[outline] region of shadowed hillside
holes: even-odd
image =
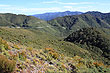
[[[110,59],[110,39],[107,34],[102,31],[99,30],[95,28],[84,28],[79,30],[75,32],[74,32],[68,36],[65,40],[66,41],[72,42],[78,44],[82,47],[88,50],[88,51],[92,51],[90,52],[94,53],[95,57],[96,55],[98,59],[99,58],[103,57],[108,59],[109,61]],[[96,59],[96,57],[93,58]],[[107,64],[109,62],[108,60]]]

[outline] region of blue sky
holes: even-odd
[[[91,11],[98,11],[106,13],[106,12],[110,12],[110,0],[0,0],[0,13],[9,13],[24,14],[28,15],[35,14],[39,14],[49,12],[56,12],[71,11],[80,11],[84,12]]]

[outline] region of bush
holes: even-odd
[[[7,59],[5,56],[1,55],[0,56],[0,73],[10,73],[14,71],[16,63],[15,62],[15,61]]]
[[[28,47],[27,50],[32,51],[34,49],[32,47]]]
[[[8,50],[12,49],[8,44],[6,41],[1,38],[0,39],[0,44],[4,45],[4,47],[7,51]]]
[[[23,61],[27,60],[26,59],[26,52],[25,51],[21,51],[23,52],[19,53],[19,59]]]
[[[14,44],[14,48],[19,50],[20,49],[18,45]]]

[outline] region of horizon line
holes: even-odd
[[[53,13],[57,13],[62,12],[60,13],[64,12],[68,12],[67,11],[72,12],[80,12],[84,13],[91,12],[95,12],[106,13],[110,13],[110,12],[106,12],[96,11],[85,11],[87,12],[79,11],[74,11],[66,10],[66,11],[62,11],[50,12],[38,13],[39,14]],[[10,14],[23,15],[37,15],[37,13],[35,14],[27,14],[17,13],[5,12],[1,12],[0,14]]]

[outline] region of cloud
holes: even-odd
[[[0,13],[9,13],[24,14],[29,14],[27,15],[35,14],[39,14],[49,12],[61,12],[69,10],[70,11],[80,11],[84,12],[89,11],[105,11],[101,8],[99,8],[93,5],[85,5],[86,4],[95,4],[101,6],[101,5],[105,5],[107,3],[99,3],[95,2],[97,3],[86,2],[72,3],[67,3],[56,1],[51,1],[49,2],[42,2],[45,4],[50,4],[54,3],[58,4],[62,4],[62,6],[60,7],[56,6],[50,7],[52,6],[48,7],[41,7],[43,8],[38,7],[38,8],[34,6],[34,9],[33,7],[29,8],[25,6],[21,7],[22,6],[18,6],[10,5],[0,4]],[[109,13],[109,10],[106,8],[106,13],[107,11],[107,9]],[[75,5],[79,5],[80,6],[75,6]],[[84,4],[84,5],[80,5],[80,4]],[[107,6],[109,4],[108,2]]]
[[[34,14],[44,12],[52,12],[61,11],[61,8],[57,7],[53,7],[45,8],[29,8],[21,7],[12,6],[8,7],[4,7],[6,8],[0,7],[0,13],[10,13],[23,14]]]
[[[46,1],[48,2],[43,2],[41,3],[48,4],[56,4],[69,5],[75,5],[88,4],[95,4],[92,2],[80,2],[76,3],[72,2],[70,3],[66,3],[58,1]]]
[[[68,6],[64,6],[64,8],[69,9],[79,9],[84,8],[82,9],[92,8],[92,6],[86,6],[78,7]]]
[[[88,9],[93,9],[93,7],[91,6],[83,6],[79,7],[69,6],[64,6],[63,10],[64,8],[66,12],[66,10],[73,11],[80,11],[85,12],[90,10]]]
[[[57,7],[53,7],[41,8],[29,8],[16,6],[2,7],[0,7],[0,13],[10,13],[23,14],[31,15],[32,14],[39,14],[49,12],[61,12],[69,10],[70,11],[84,11],[82,12],[89,11],[91,9],[92,11],[93,7],[89,6],[84,6],[78,7],[74,6],[76,7],[69,5],[71,6],[66,5],[68,6]]]
[[[97,5],[107,5],[105,6],[110,5],[110,3],[105,3],[107,2],[103,3],[96,2]]]
[[[12,5],[8,5],[0,4],[0,7],[10,7]]]

